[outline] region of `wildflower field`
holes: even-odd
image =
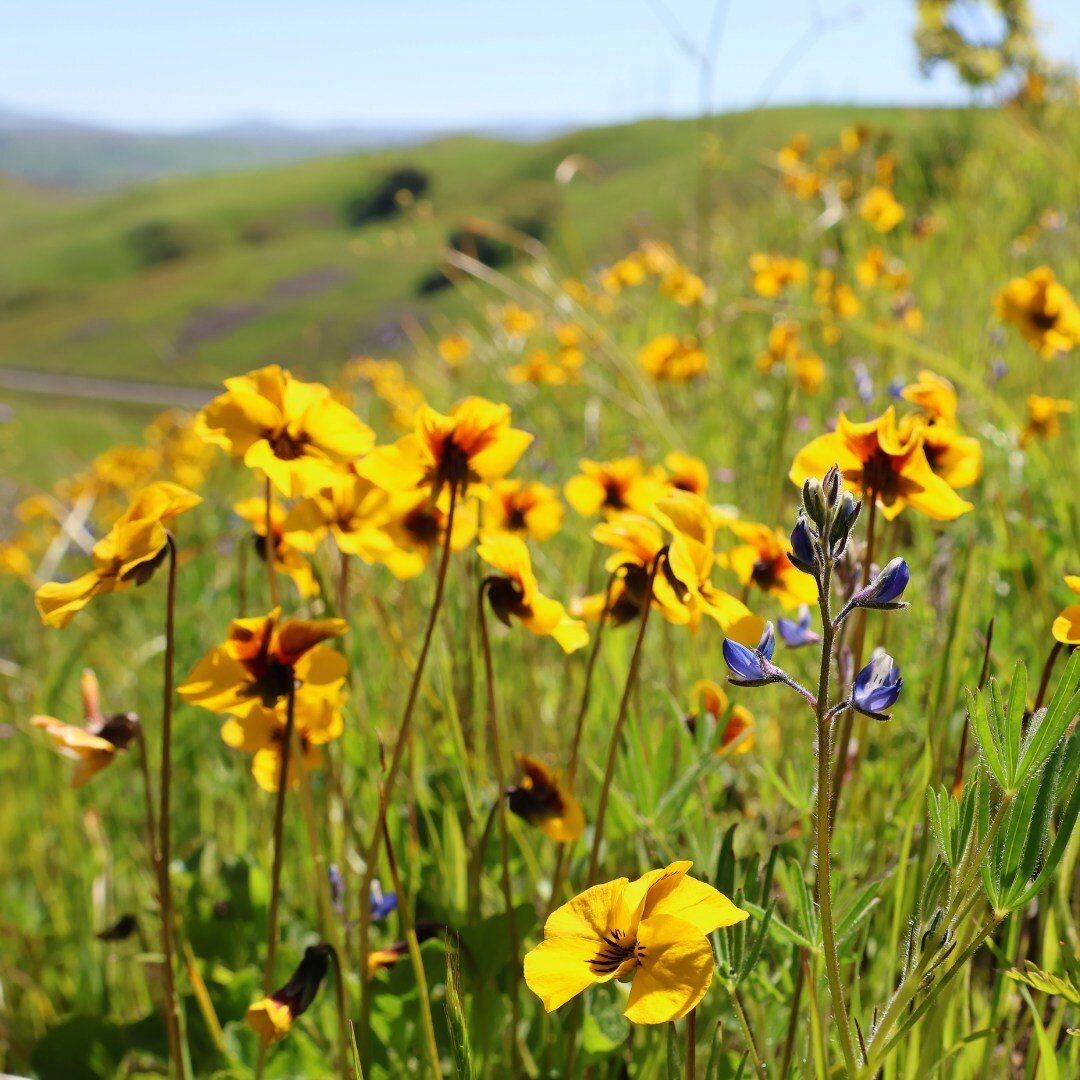
[[[1074,1077],[1080,1074],[1080,656],[1080,423],[1075,415],[1080,351],[1080,135],[1075,102],[1032,90],[995,109],[912,114],[768,113],[637,131],[568,136],[532,154],[529,177],[559,208],[549,233],[477,220],[444,252],[431,222],[441,214],[437,148],[430,194],[401,179],[387,214],[396,252],[432,247],[447,283],[386,351],[351,356],[335,337],[248,330],[232,356],[226,335],[180,380],[215,385],[202,408],[145,417],[18,395],[2,432],[0,814],[0,1069],[45,1080],[120,1077]],[[72,282],[9,317],[7,347],[62,371],[78,363],[78,338],[49,344],[50,311],[86,302]],[[68,254],[52,233],[26,274],[86,274],[77,256],[108,241],[84,232]],[[200,277],[197,261],[138,282],[149,307]],[[87,373],[117,375],[102,341],[86,339]],[[648,166],[618,179],[620,153]]]

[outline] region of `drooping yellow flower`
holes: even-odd
[[[772,254],[757,252],[750,257],[749,264],[752,276],[752,287],[761,297],[774,298],[778,296],[789,286],[800,285],[807,280],[807,266],[801,259]]]
[[[901,394],[903,399],[915,405],[930,418],[952,425],[956,423],[958,404],[955,388],[950,381],[928,370],[918,372],[917,381],[902,387]]]
[[[505,478],[492,485],[491,494],[484,504],[483,523],[484,534],[493,536],[504,533],[531,537],[541,542],[557,533],[562,526],[565,510],[555,488],[539,482]]]
[[[510,626],[514,620],[536,635],[553,637],[566,653],[571,653],[588,643],[588,633],[583,622],[570,617],[562,604],[542,594],[532,568],[530,555],[524,542],[517,536],[506,534],[483,541],[477,548],[477,555],[502,575],[489,580],[487,595],[493,611],[505,625]]]
[[[759,523],[730,520],[725,525],[743,543],[720,556],[721,565],[726,565],[733,571],[744,586],[752,585],[776,597],[786,611],[817,600],[817,587],[813,578],[794,567],[787,555],[789,544],[788,535],[781,529],[772,529]]]
[[[898,431],[894,411],[891,406],[881,417],[862,423],[851,422],[841,413],[835,431],[814,439],[797,454],[789,474],[791,481],[800,486],[809,478],[820,478],[834,464],[839,466],[847,483],[866,497],[873,490],[883,515],[892,521],[907,505],[935,520],[952,520],[971,509],[972,505],[961,498],[948,483],[931,469],[924,446],[924,430],[916,424],[905,435]]]
[[[285,515],[281,526],[284,540],[297,550],[309,553],[314,552],[323,536],[329,532],[340,552],[358,557],[366,563],[373,563],[387,553],[392,545],[382,527],[390,520],[390,495],[370,481],[348,472],[332,486],[294,504]]]
[[[702,497],[706,495],[709,483],[709,471],[704,461],[681,451],[671,451],[665,456],[664,463],[666,473],[664,480],[669,488],[688,492]]]
[[[999,318],[1016,326],[1025,340],[1034,345],[1045,359],[1056,355],[1069,352],[1080,343],[1080,309],[1067,289],[1057,281],[1052,269],[1046,265],[1032,270],[1026,277],[1013,279],[995,296],[994,305]]]
[[[643,346],[638,353],[638,363],[644,371],[657,381],[683,382],[689,380],[703,373],[707,367],[707,355],[695,337],[669,333],[659,335]]]
[[[164,556],[168,542],[168,533],[164,523],[201,502],[201,497],[173,483],[159,482],[148,486],[137,493],[129,506],[109,531],[93,548],[94,569],[71,582],[43,584],[36,592],[35,601],[42,619],[47,625],[62,628],[95,596],[123,590],[134,584],[143,584],[148,580]]]
[[[443,547],[448,516],[449,498],[446,492],[435,502],[423,492],[391,495],[387,520],[381,527],[389,541],[388,550],[378,550],[374,557],[400,580],[409,580],[421,574],[433,554]],[[456,508],[450,540],[451,550],[456,552],[466,549],[477,534],[478,518],[475,502],[470,501]]]
[[[267,544],[266,502],[263,498],[253,497],[237,501],[233,508],[235,514],[250,523],[256,542],[256,550],[262,560],[272,557],[275,571],[286,574],[294,583],[301,598],[308,598],[318,593],[318,586],[311,568],[300,552],[284,535],[286,512],[278,503],[271,502],[271,542]]]
[[[1065,399],[1057,399],[1046,396],[1032,394],[1027,397],[1027,418],[1019,440],[1021,446],[1026,446],[1034,439],[1054,438],[1061,433],[1060,417],[1075,411],[1075,402]]]
[[[510,427],[510,407],[471,396],[454,406],[447,416],[425,405],[418,411],[414,433],[405,436],[393,444],[376,448],[357,467],[357,473],[390,492],[427,491],[436,499],[445,489],[456,489],[459,496],[474,494],[482,497],[487,494],[487,485],[505,476],[532,442],[534,436]]]
[[[564,495],[572,507],[585,518],[602,513],[609,516],[628,511],[647,513],[655,501],[664,494],[665,486],[662,480],[652,473],[647,473],[639,458],[621,458],[606,462],[598,462],[583,458],[579,463],[582,472],[568,481],[564,488]]]
[[[140,728],[138,717],[131,713],[116,714],[106,717],[100,707],[98,682],[92,670],[87,669],[82,672],[80,687],[86,724],[82,727],[65,723],[51,716],[37,715],[31,717],[30,722],[33,726],[42,728],[55,749],[62,755],[76,761],[76,767],[72,775],[72,787],[77,789],[116,760],[117,751],[125,751],[132,741],[139,736]]]
[[[33,574],[33,565],[29,555],[20,540],[11,540],[0,543],[0,575],[8,575],[28,582]]]
[[[251,773],[261,789],[275,793],[279,787],[287,719],[287,704],[279,701],[273,708],[258,704],[241,717],[229,716],[221,727],[221,739],[230,747],[253,755]],[[340,737],[343,730],[343,722],[340,710],[344,695],[343,687],[336,697],[325,697],[318,693],[308,693],[302,685],[297,692],[294,708],[294,726],[300,749],[300,767],[305,773],[318,769],[322,760],[318,747]],[[286,787],[294,788],[299,781],[296,757],[292,755]]]
[[[441,337],[437,344],[437,350],[441,359],[451,367],[457,367],[472,354],[473,348],[471,341],[461,333],[450,333]]]
[[[1052,629],[1053,636],[1058,641],[1067,645],[1080,645],[1080,604],[1073,604],[1064,608],[1055,619]],[[1071,591],[1080,596],[1080,576],[1066,576],[1064,580],[1066,585]]]
[[[861,200],[859,207],[860,216],[878,232],[887,233],[894,229],[903,219],[905,215],[904,209],[887,187],[876,185],[868,190]]]
[[[261,1038],[265,1044],[281,1038],[289,1032],[295,1020],[311,1006],[329,969],[330,961],[330,947],[324,944],[307,947],[299,965],[285,985],[252,1004],[247,1011],[246,1022]]]
[[[632,882],[624,877],[590,888],[553,912],[545,923],[543,940],[524,957],[525,982],[540,999],[546,1011],[552,1012],[590,986],[615,979],[632,981],[624,1016],[635,1024],[657,1024],[682,1018],[702,1000],[712,980],[715,958],[707,935],[716,929],[741,922],[749,916],[711,886],[687,875],[692,862],[674,862],[664,869],[651,871]]]
[[[225,642],[213,648],[201,659],[178,691],[183,700],[215,712],[243,717],[259,706],[271,708],[287,697],[292,687],[301,686],[305,697],[337,701],[346,677],[347,666],[343,655],[320,643],[346,632],[349,625],[342,619],[280,621],[280,607],[265,616],[235,619],[230,624]]]
[[[537,759],[523,754],[516,754],[516,760],[523,777],[507,794],[509,808],[516,815],[539,829],[552,840],[559,843],[570,843],[581,837],[585,827],[585,818],[581,806],[563,783],[559,774]]]
[[[745,707],[738,705],[730,706],[728,695],[721,686],[710,680],[700,680],[694,684],[691,710],[686,719],[691,733],[695,733],[702,714],[707,714],[717,726],[723,724],[715,751],[716,755],[739,755],[747,753],[753,749],[755,738],[754,732],[756,724],[753,716]]]

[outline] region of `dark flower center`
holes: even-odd
[[[510,578],[502,577],[493,577],[488,583],[488,596],[493,611],[498,619],[505,625],[510,626],[510,616],[527,617],[530,613],[527,606],[523,604],[523,593],[518,584]]]
[[[606,478],[602,481],[604,488],[604,493],[603,507],[612,510],[626,510],[627,506],[624,495],[624,489],[622,484],[612,478]]]
[[[873,491],[879,496],[886,496],[894,493],[896,486],[896,474],[893,467],[893,459],[879,448],[873,452],[863,465],[863,472],[862,483],[864,491]]]
[[[754,565],[752,572],[752,581],[759,589],[766,590],[775,584],[776,576],[773,561],[763,559],[757,561]]]
[[[433,546],[439,539],[441,531],[441,521],[434,507],[425,505],[410,511],[403,520],[403,527],[413,541],[419,545],[427,547]]]
[[[447,485],[460,491],[476,478],[471,469],[468,452],[457,444],[451,436],[446,439],[441,448],[432,480],[433,489],[436,495]]]
[[[506,526],[507,530],[513,532],[522,532],[526,531],[525,511],[521,506],[515,505],[509,511],[507,515]]]
[[[1030,323],[1041,331],[1045,332],[1054,328],[1057,323],[1057,319],[1055,315],[1051,314],[1044,310],[1031,311],[1028,316]]]
[[[644,948],[638,945],[636,939],[625,934],[620,929],[612,929],[603,939],[603,944],[597,953],[588,963],[593,973],[597,975],[608,975],[614,973],[628,961],[635,960],[635,966],[641,966]]]
[[[267,439],[275,456],[281,460],[290,461],[303,457],[307,443],[305,436],[295,437],[286,430],[277,433],[266,435]]]
[[[246,696],[258,696],[265,707],[271,708],[283,697],[287,696],[294,683],[295,675],[293,667],[273,657],[267,661],[263,670],[253,681]]]

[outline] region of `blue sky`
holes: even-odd
[[[411,0],[186,0],[176,3],[141,0],[7,0],[0,42],[0,105],[136,129],[182,129],[259,116],[310,127],[335,122],[460,127],[511,121],[592,123],[643,116],[694,113],[700,100],[697,70],[681,51],[660,13],[663,6],[699,46],[706,38],[717,0]],[[729,109],[758,103],[771,73],[784,69],[769,98],[776,102],[833,101],[940,103],[966,100],[966,92],[944,71],[928,82],[918,75],[911,37],[915,0],[729,0],[713,86],[715,107]],[[1080,60],[1080,0],[1034,0],[1036,15],[1047,27],[1046,48],[1057,59]],[[810,28],[814,11],[840,22],[818,36],[793,64],[783,63]]]

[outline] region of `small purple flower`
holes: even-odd
[[[870,661],[859,673],[854,682],[852,694],[852,705],[857,711],[874,719],[885,720],[889,718],[888,710],[894,705],[900,694],[903,684],[899,669],[895,666],[892,658],[882,649],[878,648],[873,653]]]
[[[820,635],[811,629],[811,614],[808,606],[804,605],[800,608],[798,620],[781,617],[777,619],[777,629],[781,639],[788,648],[796,648],[819,643],[821,639]]]
[[[813,537],[807,519],[800,516],[791,534],[790,540],[791,548],[787,556],[794,566],[803,572],[817,577],[817,559],[815,553]]]
[[[772,622],[767,622],[757,648],[752,649],[730,638],[725,638],[723,644],[724,659],[730,670],[729,681],[738,685],[757,686],[776,681],[778,677],[771,662],[775,647],[775,635]]]
[[[854,366],[854,374],[856,389],[859,399],[865,404],[869,404],[873,401],[874,395],[874,386],[868,370],[864,364],[859,363]]]
[[[372,881],[369,895],[371,916],[372,920],[379,921],[385,918],[398,907],[398,896],[395,892],[383,893],[380,882],[377,878]]]
[[[344,895],[344,884],[339,867],[332,863],[328,869],[332,906],[339,917],[344,917],[343,899]]]
[[[900,378],[895,378],[890,381],[888,388],[889,399],[898,400],[902,399],[902,394],[905,384],[905,380]]]
[[[910,581],[910,573],[906,561],[899,556],[890,561],[869,583],[864,589],[854,595],[845,610],[861,607],[879,610],[893,610],[908,606],[900,599]]]

